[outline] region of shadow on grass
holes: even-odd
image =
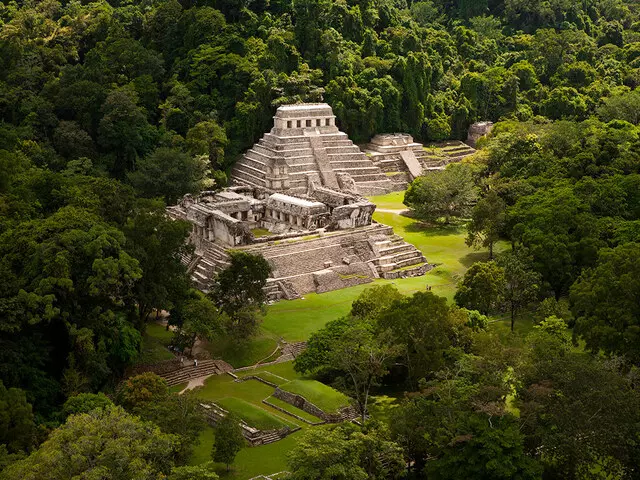
[[[472,265],[477,262],[485,262],[489,260],[489,254],[486,252],[472,252],[460,258],[459,262],[467,268],[468,268]]]
[[[457,235],[461,233],[463,226],[462,224],[451,224],[447,225],[437,224],[432,224],[416,221],[416,222],[408,225],[404,228],[407,232],[416,233],[421,233],[425,236],[429,237],[434,236]]]

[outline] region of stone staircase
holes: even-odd
[[[281,350],[282,354],[281,357],[287,356],[291,356],[291,360],[297,358],[307,347],[307,342],[302,342],[288,343],[283,346]]]
[[[269,278],[263,290],[267,296],[267,301],[274,302],[284,299],[289,300],[300,298],[300,294],[296,290],[292,283],[286,280],[278,280],[271,278]]]
[[[233,370],[232,366],[222,360],[204,360],[198,361],[198,367],[194,366],[192,360],[185,359],[184,365],[175,370],[160,374],[161,377],[164,378],[169,386],[175,386],[194,378],[198,378],[207,376],[224,374]]]
[[[394,235],[390,238],[374,242],[374,248],[377,252],[378,256],[372,262],[381,278],[402,278],[405,276],[415,276],[416,273],[426,268],[427,262],[422,253],[413,245],[405,242],[399,235]]]
[[[224,248],[212,242],[207,242],[207,246],[204,252],[200,257],[192,270],[192,279],[200,290],[206,291],[209,287],[212,278],[215,274],[228,267],[230,263],[229,257]]]
[[[263,187],[267,187],[266,179],[271,164],[276,159],[284,159],[288,167],[290,193],[306,193],[308,175],[318,175],[322,180],[324,185],[339,190],[336,173],[340,172],[349,173],[361,194],[387,193],[393,190],[391,180],[342,132],[322,134],[314,130],[307,130],[304,135],[280,137],[268,132],[237,162],[232,171],[232,179],[235,183]]]
[[[318,171],[319,170],[323,185],[334,190],[339,190],[339,187],[336,175],[331,166],[328,155],[318,131],[313,133],[309,132],[305,134],[308,136],[311,147]]]

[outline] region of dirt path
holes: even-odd
[[[214,375],[212,374],[213,375],[208,375],[200,377],[190,379],[187,385],[183,390],[179,392],[179,396],[187,391],[203,386],[206,379]]]
[[[386,213],[390,213],[394,214],[403,215],[409,212],[409,210],[407,209],[390,209],[376,208],[376,212]]]

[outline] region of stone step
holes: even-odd
[[[400,243],[402,244],[393,245],[389,247],[379,249],[379,253],[382,255],[389,255],[395,253],[405,252],[414,250],[415,248],[414,246],[406,243]]]
[[[386,264],[396,264],[408,259],[411,259],[422,256],[421,252],[417,250],[414,247],[408,251],[404,251],[393,255],[382,256],[375,259],[373,261],[375,265]]]

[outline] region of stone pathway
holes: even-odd
[[[178,393],[180,395],[188,391],[205,385],[204,384],[205,380],[211,376],[215,375],[217,374],[211,374],[213,375],[209,375],[190,379],[187,385],[183,390]]]
[[[390,213],[400,215],[406,215],[409,211],[409,209],[390,209],[376,208],[376,212],[386,213]]]

